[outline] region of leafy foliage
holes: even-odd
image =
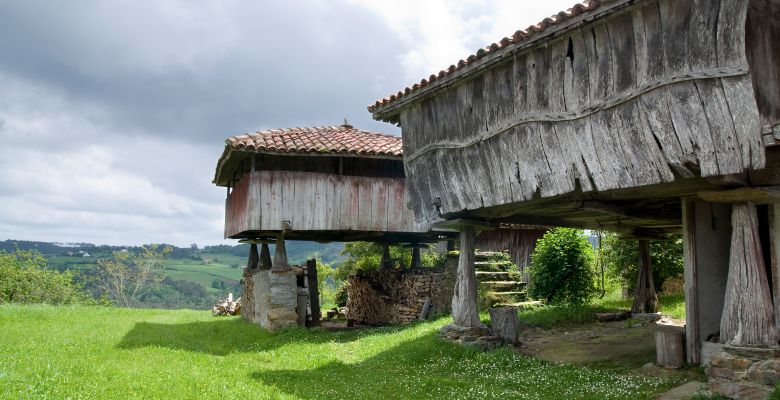
[[[74,282],[73,273],[69,271],[63,272],[46,269],[47,262],[44,257],[38,252],[34,250],[17,250],[13,252],[0,251],[0,302],[68,304],[73,303],[94,303],[91,297],[81,286]]]
[[[638,240],[621,240],[617,234],[607,234],[604,238],[601,251],[602,259],[610,275],[625,282],[632,292],[636,284],[639,259],[639,251]],[[651,241],[650,248],[651,259],[655,289],[659,292],[667,279],[679,277],[683,274],[684,264],[683,256],[682,239],[681,235],[669,235],[665,240]]]
[[[545,299],[548,303],[583,304],[592,298],[595,291],[594,280],[595,275],[592,268],[593,252],[591,245],[581,230],[565,228],[555,228],[539,239],[532,255],[531,272],[531,297]]]
[[[379,243],[361,242],[346,243],[341,254],[347,258],[339,264],[337,275],[339,279],[345,280],[350,273],[357,271],[368,271],[378,269],[380,265],[383,246]],[[396,266],[401,265],[408,269],[411,263],[412,249],[399,246],[390,246],[390,255]],[[433,267],[442,265],[445,257],[434,252],[423,250],[421,253],[421,267]]]
[[[157,284],[163,280],[164,276],[161,272],[163,266],[162,259],[172,251],[169,246],[150,245],[141,247],[141,251],[138,255],[127,252],[114,252],[112,259],[102,259],[98,261],[98,268],[96,272],[96,286],[101,289],[115,302],[125,307],[130,307],[135,304]]]

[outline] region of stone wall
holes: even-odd
[[[763,399],[768,397],[780,380],[780,349],[774,348],[750,348],[725,345],[720,353],[712,356],[710,360],[710,366],[705,369],[710,389],[719,394],[736,399]]]
[[[245,269],[242,281],[242,316],[249,321],[258,324],[271,332],[285,327],[298,325],[298,289],[295,276],[300,272],[300,267],[281,270]]]
[[[358,322],[374,325],[393,324],[404,324],[418,319],[426,301],[430,299],[431,306],[428,316],[450,312],[457,267],[457,256],[448,256],[443,268],[425,268],[401,270],[385,269],[357,274],[349,277],[349,296],[347,306],[347,317]]]

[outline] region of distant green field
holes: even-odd
[[[236,268],[231,268],[227,265],[221,263],[203,264],[199,261],[180,259],[164,260],[164,273],[172,279],[186,280],[200,284],[206,288],[209,292],[217,294],[224,294],[222,290],[212,288],[212,282],[216,279],[221,279],[230,282],[237,282],[241,279],[242,271],[242,267]]]

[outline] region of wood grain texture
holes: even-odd
[[[732,211],[732,235],[728,277],[721,324],[720,337],[721,342],[738,346],[777,346],[778,335],[774,320],[774,312],[765,265],[762,255],[758,229],[758,220],[755,206],[751,203],[734,203]]]
[[[284,221],[288,221],[293,231],[347,231],[384,232],[427,232],[427,226],[421,226],[415,223],[412,211],[408,209],[403,178],[375,178],[286,171],[258,171],[246,175],[240,180],[226,201],[225,237],[232,237],[246,231],[280,231]]]
[[[485,208],[496,207],[579,192],[590,193],[668,183],[678,180],[740,173],[765,166],[765,157],[759,114],[751,81],[744,42],[748,2],[659,0],[637,2],[604,20],[598,19],[532,47],[525,48],[467,80],[455,81],[449,87],[399,110],[402,123],[408,193],[418,222],[437,221],[443,215],[456,215]],[[762,52],[754,57],[766,59]]]

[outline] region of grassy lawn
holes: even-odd
[[[607,293],[603,299],[595,298],[591,304],[580,306],[546,306],[528,309],[519,312],[519,319],[531,325],[547,328],[596,322],[595,313],[608,312],[630,309],[632,304],[632,299],[622,299],[620,290]],[[660,313],[679,319],[685,319],[685,310],[684,295],[659,295]]]
[[[241,278],[243,266],[236,268],[230,268],[229,265],[219,263],[203,264],[199,261],[180,259],[163,260],[164,268],[163,273],[173,279],[188,280],[203,285],[207,291],[224,295],[224,291],[212,288],[212,282],[216,279],[238,282]]]
[[[626,399],[647,398],[680,382],[622,372],[550,363],[520,355],[509,349],[488,353],[478,353],[435,339],[436,331],[449,320],[445,318],[409,326],[334,332],[322,330],[293,329],[275,334],[269,334],[237,317],[216,318],[203,311],[181,311],[70,306],[66,307],[1,305],[0,312],[0,398],[124,398],[231,398],[372,399],[376,398],[503,399]]]

